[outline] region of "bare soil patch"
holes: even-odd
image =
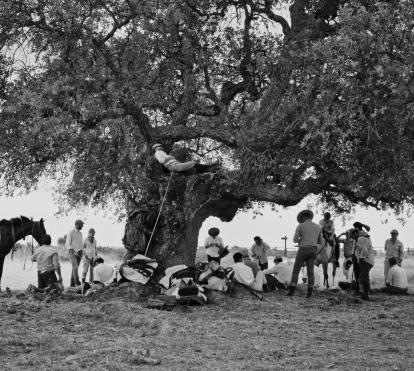
[[[143,307],[142,300],[129,295],[127,301],[115,296],[104,302],[95,301],[54,299],[41,301],[20,295],[0,299],[0,355],[3,369],[71,370],[86,369],[125,370],[135,369],[180,370],[259,370],[336,369],[359,370],[363,369],[410,370],[414,362],[414,317],[413,312],[414,296],[395,297],[376,293],[370,302],[363,302],[341,291],[317,292],[310,301],[301,293],[291,299],[278,292],[265,294],[265,301],[260,301],[249,295],[238,298],[216,295],[213,305],[179,308],[167,312]]]

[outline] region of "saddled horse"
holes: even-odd
[[[0,282],[2,277],[4,261],[5,257],[12,249],[17,241],[31,234],[40,246],[42,242],[42,238],[46,233],[44,225],[44,220],[40,218],[40,221],[35,221],[24,216],[0,221]]]
[[[323,238],[322,246],[318,247],[317,254],[315,261],[315,265],[318,266],[322,264],[323,271],[324,277],[324,285],[328,290],[329,286],[328,265],[331,262],[333,267],[332,272],[333,285],[335,285],[336,266],[335,264],[336,260],[335,255],[335,246],[332,246],[327,239]],[[338,242],[336,236],[334,236],[334,243],[337,244]]]

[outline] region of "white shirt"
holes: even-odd
[[[109,265],[102,263],[94,267],[93,271],[94,281],[98,281],[102,283],[111,283],[113,279],[115,271],[113,267]]]
[[[97,243],[96,239],[94,238],[93,242],[90,241],[88,236],[88,238],[84,241],[83,249],[84,255],[85,256],[88,258],[92,258],[96,257],[96,253]]]
[[[254,281],[255,280],[254,275],[252,269],[241,262],[237,262],[239,263],[236,263],[232,266],[234,274],[234,279],[239,282],[248,286],[250,286]]]
[[[169,161],[171,160],[175,160],[176,159],[172,156],[167,154],[165,151],[157,149],[154,155],[157,160],[160,164],[165,164]]]
[[[256,243],[253,244],[250,250],[253,257],[258,260],[261,264],[263,264],[267,262],[267,253],[270,249],[269,245],[263,241],[262,241],[260,245]]]
[[[266,275],[269,274],[273,274],[275,275],[277,280],[282,283],[285,284],[289,284],[291,279],[292,271],[292,267],[290,266],[286,263],[281,262],[272,267],[268,269],[266,269],[262,272]]]
[[[228,268],[234,265],[233,255],[234,254],[230,253],[224,257],[220,260],[220,265],[224,268]]]
[[[60,268],[57,248],[53,246],[49,245],[42,245],[36,249],[32,256],[31,260],[37,262],[37,270],[42,273]]]
[[[68,249],[72,249],[76,252],[82,250],[83,246],[83,237],[81,232],[75,228],[74,229],[67,233],[66,246]]]
[[[408,287],[407,275],[404,269],[397,265],[394,265],[389,269],[386,281],[386,283],[391,285],[391,286],[400,288],[405,289]]]
[[[219,255],[219,249],[220,247],[224,247],[223,240],[218,236],[214,238],[210,236],[208,236],[205,241],[204,245],[206,249],[207,255],[208,255],[212,257],[218,257]]]

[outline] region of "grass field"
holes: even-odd
[[[144,308],[141,299],[133,295],[112,298],[104,302],[73,300],[40,301],[20,294],[11,298],[0,298],[0,356],[4,370],[68,370],[91,369],[116,370],[299,370],[411,370],[414,363],[413,345],[414,341],[414,296],[394,297],[382,294],[372,295],[372,302],[363,302],[350,295],[337,291],[318,291],[311,300],[305,298],[305,292],[300,290],[295,297],[289,298],[278,292],[265,294],[265,301],[260,301],[249,295],[237,299],[218,294],[214,303],[203,307],[180,307],[170,312]],[[157,366],[145,364],[155,359],[161,362]]]

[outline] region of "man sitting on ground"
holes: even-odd
[[[266,279],[263,271],[258,271],[255,279],[252,269],[243,263],[243,253],[238,252],[233,255],[233,258],[235,263],[232,267],[234,272],[233,279],[239,283],[243,285],[248,286],[253,289],[257,291],[263,291],[263,285],[266,284]]]
[[[31,260],[37,262],[38,272],[38,289],[44,289],[47,291],[53,288],[58,282],[61,283],[62,279],[59,261],[58,253],[56,247],[51,246],[51,239],[50,235],[46,234],[42,237],[42,245],[38,248],[36,250],[32,256]],[[58,277],[59,278],[55,277],[57,272]]]
[[[113,282],[115,274],[115,270],[113,266],[104,263],[104,259],[103,258],[98,256],[93,262],[94,267],[93,270],[94,284],[108,284]]]
[[[292,272],[291,267],[287,263],[283,263],[283,258],[281,255],[277,255],[274,259],[275,264],[273,267],[263,270],[267,280],[269,275],[273,275],[275,279],[275,285],[279,290],[283,290],[287,289],[288,284],[289,284]]]
[[[397,264],[397,258],[392,257],[388,260],[390,267],[387,275],[386,282],[387,286],[381,289],[382,292],[387,292],[391,294],[402,295],[407,294],[408,286],[407,276],[405,270]]]

